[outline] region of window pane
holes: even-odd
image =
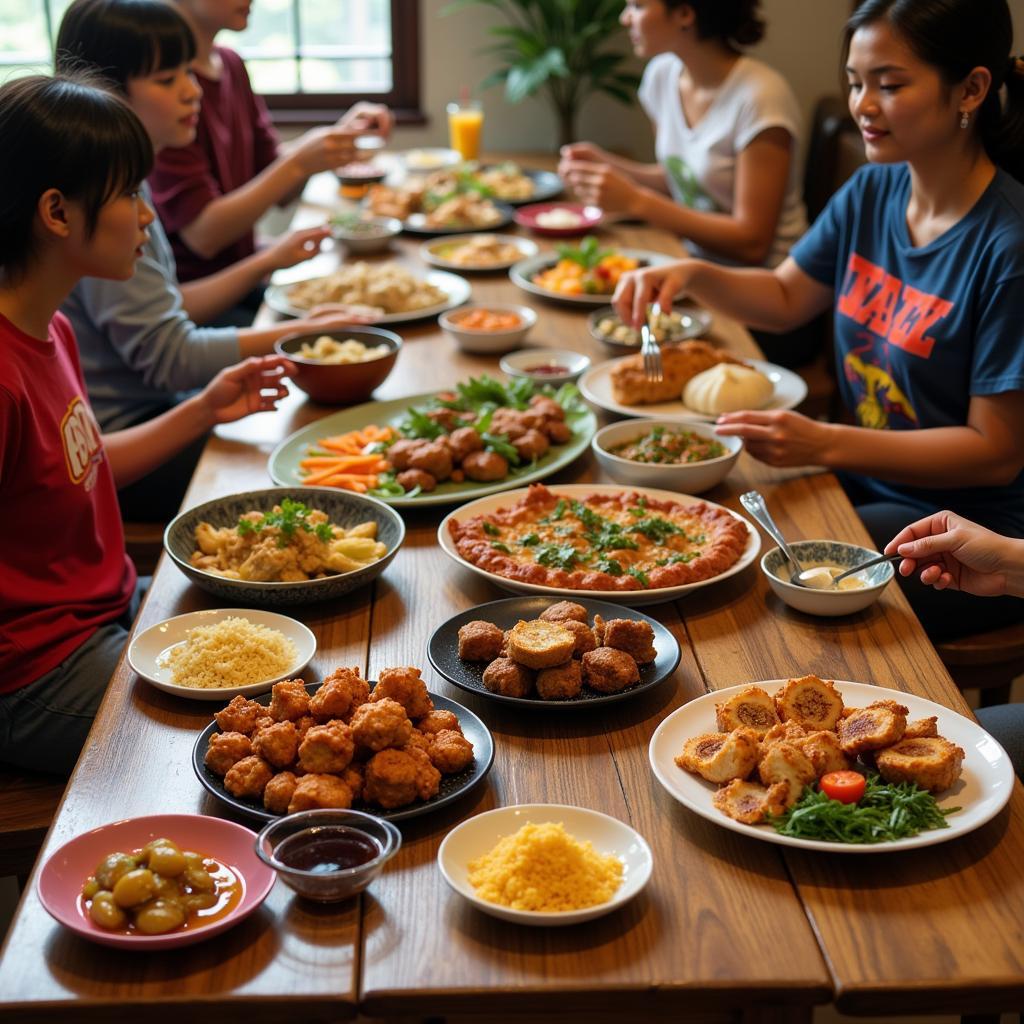
[[[390,53],[391,30],[390,21],[390,3],[386,0],[349,0],[341,5],[335,0],[299,0],[303,43],[339,46],[385,55]]]
[[[243,57],[260,56],[282,57],[295,55],[296,49],[294,31],[293,0],[261,0],[252,6],[248,28],[244,32],[236,34],[225,33],[220,37],[224,44],[238,50]],[[250,76],[254,69],[250,65]]]
[[[260,93],[292,94],[298,91],[298,78],[296,61],[292,59],[282,60],[257,60],[249,59],[247,63],[247,69],[255,92]]]
[[[0,74],[5,78],[9,76],[8,68],[14,63],[34,66],[33,71],[49,71],[51,60],[50,44],[47,35],[42,0],[28,3],[24,0],[0,0]]]
[[[364,92],[375,93],[388,92],[392,88],[390,59],[328,60],[305,57],[302,62],[302,91],[313,93],[353,93]]]

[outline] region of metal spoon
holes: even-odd
[[[846,570],[834,577],[833,584],[837,584],[842,580],[863,570],[886,562],[891,562],[895,563],[901,561],[904,556],[897,554],[891,555],[881,555]]]
[[[816,567],[796,574],[792,581],[800,585],[814,589],[836,589],[840,581],[863,570],[885,562],[896,562],[902,560],[903,555],[881,555],[832,576],[828,568],[824,567]]]
[[[806,586],[798,577],[803,571],[799,562],[792,553],[778,528],[767,509],[763,496],[757,491],[744,492],[740,497],[740,502],[746,510],[776,542],[794,569],[791,580],[795,585]]]

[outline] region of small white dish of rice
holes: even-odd
[[[159,689],[183,697],[206,701],[229,701],[234,695],[252,696],[269,690],[273,683],[298,676],[313,657],[316,649],[316,638],[306,626],[292,618],[271,612],[247,608],[243,609],[210,609],[177,616],[158,623],[136,635],[127,652],[129,664],[138,675]]]

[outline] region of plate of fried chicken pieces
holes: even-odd
[[[199,736],[193,750],[193,766],[201,784],[216,798],[247,815],[269,821],[281,815],[311,809],[356,807],[393,822],[428,813],[461,797],[485,778],[494,758],[493,738],[484,723],[468,709],[442,696],[428,692],[417,667],[383,668],[376,683],[362,679],[358,668],[338,668],[316,685],[296,678],[275,684],[271,691],[251,700],[237,695]]]
[[[810,675],[730,687],[702,695],[669,715],[652,736],[648,755],[656,778],[673,797],[694,812],[724,827],[772,843],[845,853],[866,853],[926,846],[953,839],[983,825],[1003,809],[1012,791],[1014,776],[1006,751],[974,721],[926,698],[865,683],[823,680]],[[849,770],[877,772],[887,783],[911,782],[932,794],[940,810],[958,808],[946,817],[947,826],[904,838],[869,844],[842,843],[779,834],[766,820],[787,812],[823,774]]]
[[[670,630],[648,615],[613,603],[588,599],[555,601],[541,597],[518,597],[491,602],[456,615],[436,629],[427,647],[430,664],[455,686],[508,704],[553,708],[566,708],[619,701],[655,687],[674,672],[680,660],[680,647]]]

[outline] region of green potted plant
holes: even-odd
[[[619,19],[623,0],[454,0],[441,13],[452,14],[474,5],[496,8],[508,23],[491,27],[488,33],[499,40],[483,51],[494,54],[502,64],[481,83],[481,89],[504,83],[506,99],[515,104],[542,91],[550,101],[557,118],[560,145],[575,141],[576,114],[589,94],[601,91],[628,105],[632,103],[640,78],[622,67],[628,55],[605,46],[620,30]]]

